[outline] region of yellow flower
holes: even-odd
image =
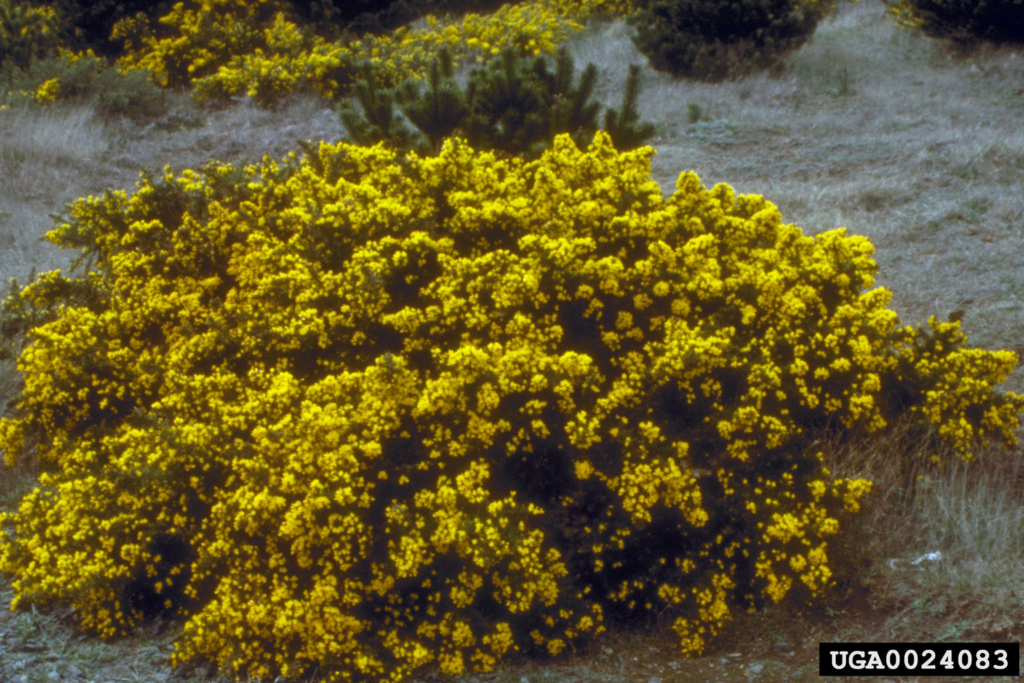
[[[34,99],[41,104],[49,104],[53,103],[60,89],[60,82],[58,78],[51,78],[41,84],[37,89],[34,95]]]

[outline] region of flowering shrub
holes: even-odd
[[[126,68],[148,68],[162,86],[188,85],[194,80],[210,75],[236,55],[247,55],[266,45],[267,37],[265,31],[283,19],[287,6],[280,0],[259,0],[253,3],[242,0],[201,0],[201,2],[177,2],[169,13],[159,19],[157,27],[153,27],[142,14],[122,20],[115,25],[113,37],[125,41],[126,54],[120,60]]]
[[[564,0],[533,0],[514,4],[509,4],[488,15],[466,14],[456,22],[445,25],[435,16],[426,16],[426,29],[401,28],[384,36],[366,36],[346,47],[352,61],[370,60],[378,70],[385,85],[395,85],[411,77],[422,78],[427,74],[431,62],[442,49],[447,49],[456,61],[484,61],[509,46],[533,55],[554,54],[570,34],[581,29],[584,21],[594,15],[612,15],[625,13],[631,9],[632,3],[624,1],[579,0],[568,2]]]
[[[137,69],[121,71],[90,51],[76,53],[61,49],[55,56],[34,61],[29,67],[12,72],[9,77],[10,88],[8,99],[13,102],[31,99],[40,104],[71,100],[91,103],[99,114],[106,116],[126,116],[138,119],[157,115],[163,111],[164,92],[151,81],[148,71]]]
[[[627,0],[535,0],[502,7],[490,15],[467,14],[447,26],[435,16],[426,16],[426,29],[401,28],[386,35],[368,35],[349,43],[328,41],[292,20],[278,0],[247,2],[240,0],[207,0],[176,4],[173,11],[159,20],[166,35],[156,34],[142,17],[120,22],[115,33],[126,41],[127,52],[121,62],[127,67],[150,68],[164,85],[194,84],[196,97],[202,102],[245,94],[268,106],[285,94],[304,86],[330,99],[344,95],[361,62],[371,62],[386,87],[425,76],[434,57],[445,47],[456,61],[473,60],[481,61],[508,45],[535,54],[556,52],[559,45],[590,16],[626,12],[632,4]]]
[[[172,611],[186,618],[174,660],[210,660],[241,679],[297,675],[316,667],[330,681],[396,681],[431,663],[447,674],[490,670],[511,651],[556,654],[603,629],[603,621],[672,611],[683,651],[698,654],[738,609],[821,593],[830,583],[829,541],[844,514],[857,510],[870,483],[830,477],[813,443],[824,428],[873,431],[908,413],[964,454],[979,437],[1013,442],[1024,399],[993,389],[1014,367],[1014,354],[964,349],[955,324],[935,324],[931,332],[899,327],[886,290],[872,287],[875,266],[869,241],[837,230],[807,237],[760,196],[738,196],[725,184],[706,190],[694,174],[683,174],[669,199],[650,177],[650,148],[619,154],[600,132],[586,151],[562,135],[539,160],[501,159],[450,139],[436,157],[400,156],[388,148],[322,144],[307,158],[144,177],[134,195],[117,192],[78,201],[49,238],[81,251],[94,270],[74,281],[52,272],[25,288],[5,308],[33,326],[17,365],[26,380],[18,418],[0,421],[0,446],[9,465],[31,444],[47,472],[14,512],[0,517],[0,570],[12,576],[16,606],[60,600],[76,606],[84,628],[112,637],[146,616]]]
[[[263,31],[265,47],[257,47],[250,52],[234,54],[214,72],[193,81],[195,98],[200,101],[220,101],[232,96],[246,95],[264,106],[272,106],[283,97],[300,88],[311,89],[327,99],[334,99],[344,93],[344,88],[352,79],[354,67],[342,48],[315,35],[306,33],[279,13],[275,16],[274,23]]]
[[[898,23],[904,27],[921,29],[930,37],[951,39],[958,42],[967,43],[981,40],[1019,44],[1024,43],[1024,4],[1013,0],[899,0],[889,5],[890,12],[896,17]]]
[[[44,57],[58,46],[59,26],[56,13],[51,7],[44,5],[37,7],[27,2],[19,2],[15,0],[0,0],[0,66],[5,70],[28,67],[34,60]]]

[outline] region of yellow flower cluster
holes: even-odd
[[[278,0],[203,0],[198,3],[178,3],[171,12],[159,20],[169,35],[157,35],[140,17],[120,22],[114,35],[127,40],[128,53],[120,60],[125,68],[150,68],[163,85],[195,85],[194,95],[202,101],[247,95],[268,106],[299,87],[309,88],[330,99],[344,95],[361,62],[368,61],[377,67],[385,84],[394,85],[409,78],[422,78],[440,48],[447,48],[457,61],[480,61],[510,45],[535,54],[554,53],[569,34],[590,17],[626,14],[633,9],[633,0],[534,0],[506,5],[489,15],[468,14],[449,23],[428,15],[424,29],[403,27],[385,36],[368,35],[351,43],[330,42],[291,21]]]
[[[1013,351],[990,351],[964,347],[967,338],[961,333],[959,321],[941,322],[931,317],[926,330],[904,330],[904,343],[897,376],[914,378],[911,383],[904,384],[893,400],[909,405],[911,411],[917,414],[964,460],[971,460],[976,443],[988,441],[1000,441],[1008,445],[1015,444],[1011,432],[1019,427],[1020,400],[992,401],[992,387],[1006,380],[1016,367],[1019,359]]]
[[[424,77],[431,62],[441,49],[447,49],[456,61],[470,61],[481,62],[510,45],[535,55],[555,53],[570,34],[583,28],[582,23],[593,16],[617,16],[629,13],[634,8],[632,0],[529,0],[505,5],[489,15],[468,14],[448,24],[433,16],[426,16],[426,27],[417,29],[404,27],[382,37],[368,35],[342,49],[342,59],[351,63],[369,61],[376,66],[385,84],[396,84],[411,77],[417,79]]]
[[[284,12],[286,6],[277,0],[262,0],[252,3],[241,0],[201,0],[201,2],[177,2],[166,15],[160,17],[157,27],[150,26],[143,14],[121,20],[114,28],[111,38],[125,40],[126,54],[119,60],[124,68],[142,68],[150,70],[162,86],[182,86],[211,73],[235,55],[248,54],[261,47],[264,27],[278,14]]]
[[[43,82],[36,90],[33,97],[38,104],[52,104],[55,100],[60,88],[60,82],[58,78],[52,78]]]
[[[174,660],[208,660],[240,679],[298,675],[315,668],[329,681],[400,681],[427,664],[451,675],[488,671],[513,650],[553,655],[602,630],[605,620],[673,609],[682,649],[699,653],[735,612],[799,591],[813,597],[829,586],[828,539],[869,490],[868,482],[833,480],[812,446],[816,431],[827,425],[874,431],[902,412],[944,426],[967,421],[974,431],[939,430],[961,448],[972,438],[1013,438],[1024,399],[993,390],[1010,356],[963,349],[942,325],[933,337],[898,327],[885,290],[872,288],[871,244],[838,231],[807,237],[760,196],[738,196],[725,184],[706,190],[694,174],[683,174],[667,199],[650,176],[650,148],[619,154],[603,132],[583,151],[564,135],[537,161],[497,158],[450,139],[436,157],[402,156],[387,148],[321,144],[312,156],[144,178],[136,191],[79,200],[49,239],[81,250],[95,270],[75,281],[52,272],[26,288],[11,306],[44,312],[17,364],[26,381],[18,418],[0,421],[0,446],[11,465],[31,443],[48,473],[13,513],[0,517],[0,570],[12,576],[17,606],[59,600],[76,606],[85,627],[111,637],[151,614],[177,613],[186,619]]]

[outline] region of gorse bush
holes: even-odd
[[[11,73],[9,80],[10,87],[8,100],[13,102],[30,99],[42,104],[50,104],[57,101],[75,101],[92,105],[101,116],[140,119],[157,116],[164,110],[165,93],[151,80],[149,72],[145,70],[122,71],[91,52],[73,53],[62,50],[57,56],[35,61],[30,67]]]
[[[873,432],[904,416],[966,458],[979,439],[1013,442],[1024,399],[993,389],[1014,368],[1015,354],[965,349],[956,323],[935,323],[927,331],[899,327],[886,290],[872,287],[875,266],[869,241],[837,230],[807,237],[760,196],[738,196],[725,184],[706,190],[694,174],[683,174],[667,199],[650,176],[650,148],[620,154],[600,132],[586,151],[563,135],[536,161],[496,158],[453,138],[430,158],[385,148],[322,144],[305,158],[144,177],[133,195],[117,192],[78,201],[48,239],[80,251],[90,270],[75,280],[50,272],[20,291],[4,308],[32,330],[17,364],[26,381],[17,416],[0,422],[0,444],[10,465],[31,447],[46,471],[14,512],[0,516],[0,570],[12,576],[16,606],[61,601],[74,605],[84,628],[112,637],[148,616],[172,612],[186,618],[174,660],[209,660],[242,680],[318,672],[333,681],[399,681],[428,664],[447,674],[489,670],[511,652],[556,654],[602,630],[607,619],[642,618],[669,610],[684,653],[699,653],[737,610],[820,595],[831,583],[829,540],[845,515],[857,510],[870,483],[831,477],[814,442],[824,431]]]
[[[739,3],[728,0],[651,0],[645,10],[635,16],[639,31],[635,40],[637,47],[649,57],[654,67],[677,76],[713,81],[741,75],[770,66],[808,40],[823,17],[835,7],[835,0],[755,0]]]
[[[362,145],[386,142],[400,148],[437,153],[446,138],[456,134],[467,139],[474,149],[496,151],[507,155],[533,157],[549,146],[558,134],[567,133],[579,144],[585,144],[597,130],[601,105],[592,99],[598,75],[597,67],[591,63],[576,79],[574,61],[566,48],[559,50],[553,71],[544,57],[538,57],[530,63],[509,47],[485,67],[472,70],[465,90],[455,82],[451,57],[444,49],[430,68],[425,90],[410,80],[394,92],[381,88],[371,65],[365,64],[363,78],[353,86],[361,109],[346,101],[339,109],[339,115],[352,140]],[[616,148],[624,151],[642,145],[654,132],[653,123],[639,124],[636,112],[640,72],[633,68],[626,85],[621,116],[617,110],[606,111],[605,120]],[[407,120],[416,130],[412,131],[396,113],[396,102]]]
[[[365,36],[347,46],[356,61],[370,60],[380,73],[385,86],[397,85],[411,78],[424,78],[439,51],[446,48],[456,61],[484,62],[509,46],[528,55],[555,54],[569,35],[584,28],[582,23],[595,16],[619,16],[633,11],[633,3],[629,0],[529,0],[515,4],[509,3],[488,15],[466,14],[448,25],[433,15],[424,17],[427,27],[420,29],[403,27],[385,36]]]
[[[339,8],[328,2],[290,4],[284,0],[184,0],[178,3],[138,1],[123,3],[100,2],[84,5],[74,0],[58,1],[60,11],[7,0],[0,1],[0,66],[27,69],[33,61],[54,55],[59,44],[70,54],[73,47],[83,58],[120,53],[119,68],[126,73],[150,71],[155,82],[164,87],[190,87],[199,102],[219,102],[244,95],[265,106],[273,106],[294,91],[311,91],[333,101],[347,94],[362,62],[371,62],[385,87],[394,87],[409,79],[423,79],[439,49],[447,49],[457,61],[485,61],[508,45],[535,55],[554,52],[570,33],[581,28],[580,22],[595,16],[614,16],[632,11],[632,0],[534,0],[502,6],[490,14],[469,13],[449,21],[427,14],[424,28],[400,27],[386,35],[352,35],[350,24],[341,32],[335,24],[353,16],[362,16],[382,3],[355,3]],[[473,3],[456,0],[421,1],[406,11],[416,14],[427,10],[494,9],[495,2]],[[53,84],[43,94],[44,101],[52,94]],[[107,27],[103,40],[96,36]]]
[[[50,104],[55,101],[76,100],[93,104],[100,114],[110,116],[128,116],[139,118],[156,114],[161,107],[162,95],[150,81],[148,72],[136,70],[120,71],[90,51],[75,53],[61,47],[62,22],[58,13],[50,6],[33,7],[29,4],[0,0],[0,75],[3,81],[0,92],[0,103],[5,104],[28,101]]]
[[[246,94],[264,105],[273,105],[285,95],[299,89],[310,89],[331,100],[346,95],[363,62],[371,62],[383,87],[394,87],[410,79],[423,79],[439,51],[446,48],[456,61],[484,61],[508,45],[533,54],[555,53],[562,42],[589,17],[629,11],[627,0],[538,0],[506,5],[489,15],[469,13],[448,24],[432,15],[425,16],[426,28],[401,27],[385,35],[364,35],[352,41],[327,39],[315,31],[315,26],[301,23],[282,1],[205,0],[179,3],[155,25],[141,16],[119,22],[114,35],[125,41],[126,51],[121,63],[127,68],[150,68],[162,84],[172,86],[192,85],[198,101],[215,101]]]
[[[0,69],[7,73],[14,69],[28,67],[34,60],[45,57],[55,51],[59,43],[59,22],[56,12],[48,6],[36,7],[29,3],[15,0],[0,0]]]
[[[931,37],[950,39],[964,44],[981,40],[995,42],[1024,44],[1024,4],[1016,0],[899,0],[890,5],[890,11],[901,25],[912,28],[919,28]]]

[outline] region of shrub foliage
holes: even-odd
[[[754,0],[738,3],[728,0],[653,0],[645,10],[637,14],[638,33],[635,41],[639,49],[647,54],[655,68],[680,76],[702,80],[717,81],[771,66],[788,53],[800,47],[813,33],[818,23],[835,5],[835,0]]]
[[[165,93],[151,80],[149,71],[137,69],[122,71],[90,51],[75,53],[61,50],[56,56],[35,61],[27,68],[13,71],[9,76],[8,102],[32,100],[40,104],[50,104],[57,101],[74,101],[91,104],[101,116],[140,119],[157,116],[165,110]]]
[[[822,430],[871,431],[905,414],[967,457],[978,438],[1013,442],[1024,398],[994,391],[1015,365],[1015,354],[965,349],[956,323],[935,323],[926,331],[900,327],[883,288],[872,288],[872,246],[839,230],[807,237],[765,200],[683,174],[667,199],[650,176],[650,148],[618,154],[604,132],[584,151],[563,135],[539,160],[501,159],[450,139],[437,156],[402,155],[388,148],[322,144],[307,158],[144,177],[133,196],[118,191],[78,201],[49,239],[82,252],[92,268],[77,280],[50,272],[22,290],[4,309],[33,326],[17,364],[26,381],[19,416],[0,421],[0,444],[10,465],[32,447],[46,471],[15,512],[0,515],[0,570],[12,576],[18,606],[62,600],[75,606],[84,627],[109,637],[156,613],[185,616],[175,661],[210,660],[242,679],[318,671],[336,681],[400,680],[426,664],[449,674],[488,670],[511,651],[557,653],[602,630],[607,618],[644,617],[670,608],[683,651],[700,652],[736,611],[791,597],[818,596],[831,582],[829,541],[844,514],[857,509],[870,483],[832,478],[813,443]]]
[[[197,100],[214,101],[245,94],[265,105],[273,105],[283,96],[299,89],[311,89],[331,100],[346,95],[363,62],[370,61],[384,86],[394,87],[410,79],[424,79],[439,50],[448,49],[455,61],[484,61],[508,46],[533,54],[554,53],[568,35],[590,16],[629,12],[631,0],[533,0],[504,6],[490,14],[470,13],[447,22],[433,15],[424,16],[425,28],[401,27],[385,35],[348,36],[338,40],[329,39],[314,30],[316,26],[301,21],[283,0],[206,0],[181,2],[154,24],[142,15],[121,21],[114,31],[125,43],[124,66],[150,68],[163,85],[194,85]]]
[[[1024,4],[1015,0],[899,0],[890,5],[890,10],[902,26],[922,29],[930,37],[950,39],[962,43],[972,43],[980,40],[1001,43],[1024,44]]]
[[[507,48],[485,67],[473,69],[465,90],[453,78],[453,61],[445,49],[430,67],[425,90],[411,80],[395,91],[381,88],[371,63],[364,64],[363,77],[353,86],[360,109],[346,101],[339,109],[339,117],[353,141],[363,145],[386,142],[400,148],[437,153],[448,136],[457,135],[466,138],[474,149],[495,151],[508,155],[534,157],[550,145],[557,135],[567,133],[581,146],[591,139],[598,128],[601,105],[592,99],[598,75],[597,67],[590,63],[576,79],[574,61],[566,48],[559,50],[553,71],[543,56],[528,62],[512,48]],[[623,115],[614,109],[606,112],[605,121],[616,148],[623,151],[641,146],[655,131],[652,123],[639,123],[636,111],[640,72],[631,68],[623,97]],[[416,131],[411,130],[396,113],[396,103]]]
[[[36,7],[27,2],[15,0],[0,0],[0,70],[9,74],[12,69],[26,68],[35,60],[45,57],[55,51],[59,41],[59,21],[56,13],[50,6]]]

